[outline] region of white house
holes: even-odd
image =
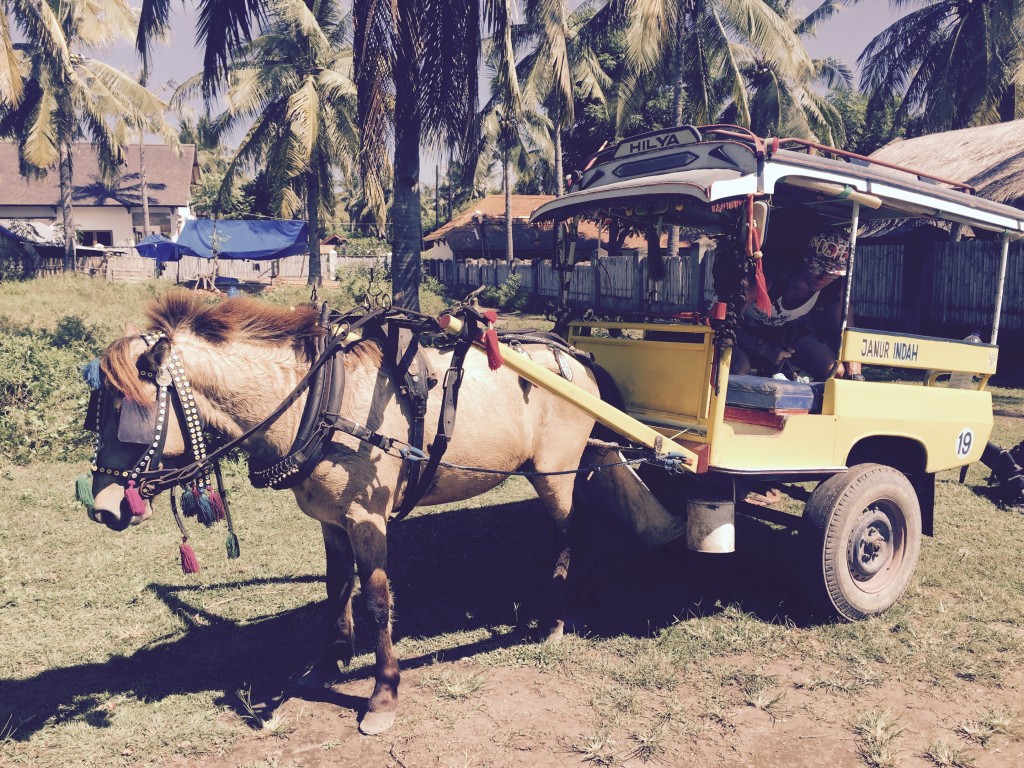
[[[141,193],[140,148],[137,144],[127,148],[125,161],[118,180],[111,184],[105,182],[100,172],[95,151],[88,142],[75,145],[72,197],[76,227],[79,231],[82,244],[123,247],[132,245],[145,235]],[[180,153],[168,145],[146,144],[144,153],[146,182],[151,233],[158,232],[170,237],[178,234],[189,215],[190,185],[200,178],[194,145],[180,145]],[[29,179],[20,175],[17,148],[12,142],[0,142],[0,220],[23,220],[61,227],[59,173],[53,168],[44,179]]]

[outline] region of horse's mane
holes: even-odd
[[[188,332],[213,344],[221,344],[242,339],[252,343],[265,344],[300,343],[308,358],[312,354],[311,343],[315,337],[324,333],[318,322],[318,312],[311,307],[283,308],[247,296],[211,303],[194,293],[176,290],[154,300],[146,310],[150,330],[163,332],[173,341],[175,333]],[[141,402],[151,401],[152,397],[139,377],[135,361],[130,355],[131,336],[126,336],[112,343],[101,359],[101,368],[108,381],[128,398]]]
[[[211,303],[193,292],[173,291],[155,300],[146,310],[151,329],[165,333],[172,339],[177,331],[187,331],[214,344],[218,344],[241,339],[255,343],[279,344],[283,342],[307,341],[324,332],[318,325],[318,313],[311,307],[283,308],[249,297],[240,297]]]

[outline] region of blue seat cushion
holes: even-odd
[[[806,383],[749,375],[729,376],[729,381],[726,400],[727,405],[749,408],[773,412],[782,411],[795,411],[820,412],[824,393],[824,382]]]

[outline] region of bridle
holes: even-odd
[[[102,466],[99,462],[101,443],[100,431],[104,422],[103,412],[110,394],[102,387],[93,394],[100,401],[94,409],[97,438],[97,449],[92,466],[92,472],[112,477],[130,491],[136,489],[143,500],[149,499],[168,488],[195,480],[209,489],[210,456],[204,433],[204,428],[186,371],[172,345],[166,360],[156,371],[139,370],[139,377],[154,382],[157,390],[152,438],[145,444],[143,453],[130,469]],[[184,440],[193,457],[192,463],[187,468],[166,468],[161,466],[171,415],[177,415]],[[142,334],[141,338],[150,350],[167,335],[161,332]]]

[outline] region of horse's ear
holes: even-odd
[[[141,336],[141,330],[133,322],[129,321],[125,323],[124,329],[123,336],[127,337],[134,336]]]
[[[142,378],[151,381],[155,381],[157,373],[162,366],[170,350],[170,341],[165,337],[160,337],[153,346],[140,355],[136,364]]]

